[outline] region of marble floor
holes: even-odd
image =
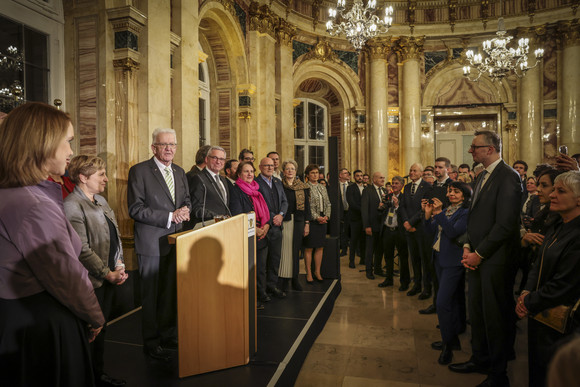
[[[485,375],[477,374],[462,375],[451,372],[448,368],[437,363],[439,352],[431,349],[429,344],[440,339],[436,315],[419,315],[418,310],[429,306],[433,299],[418,300],[416,296],[408,297],[405,292],[398,292],[399,282],[395,277],[395,287],[379,288],[377,284],[383,281],[382,276],[372,281],[365,278],[363,266],[357,265],[356,269],[349,269],[347,257],[341,257],[342,291],[336,302],[332,315],[310,351],[303,365],[295,385],[303,387],[310,386],[418,387],[453,386],[462,387],[475,386],[485,380]],[[512,387],[524,387],[528,385],[527,366],[527,325],[525,321],[519,321],[516,343],[516,360],[509,362],[508,373]],[[460,338],[463,351],[454,351],[454,362],[468,361],[470,355],[470,327]]]

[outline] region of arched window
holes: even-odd
[[[205,61],[198,65],[199,78],[199,146],[201,147],[211,142],[210,133],[210,95],[209,76],[207,62]],[[202,51],[201,46],[199,46],[200,51]]]
[[[301,176],[305,167],[309,164],[318,164],[320,167],[321,177],[326,177],[328,156],[327,153],[327,136],[328,128],[327,107],[314,100],[308,99],[300,99],[300,104],[294,108],[295,123],[294,148],[295,159],[299,166],[298,171]]]

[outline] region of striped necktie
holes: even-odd
[[[175,192],[173,178],[170,167],[166,167],[165,170],[164,178],[167,185],[171,194],[172,199],[175,204]]]

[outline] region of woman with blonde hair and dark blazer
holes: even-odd
[[[79,260],[87,270],[96,295],[106,320],[108,320],[113,306],[115,286],[123,284],[128,277],[125,271],[121,241],[116,219],[114,214],[104,197],[99,195],[104,191],[108,180],[105,168],[105,162],[98,157],[80,155],[73,158],[68,166],[71,179],[76,185],[75,190],[64,200],[64,208],[66,216],[81,239],[82,245]],[[125,384],[124,380],[111,378],[103,371],[104,359],[105,327],[91,346],[93,367],[97,385],[121,386]]]

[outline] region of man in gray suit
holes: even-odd
[[[135,222],[135,249],[138,259],[141,282],[142,316],[143,314],[142,329],[145,353],[153,358],[168,361],[171,357],[165,347],[175,347],[177,343],[176,336],[176,282],[175,249],[168,242],[167,235],[183,231],[183,222],[189,220],[191,206],[187,181],[184,169],[172,163],[177,146],[175,131],[171,129],[157,129],[153,132],[151,148],[155,156],[130,168],[128,179],[128,201],[129,215]]]

